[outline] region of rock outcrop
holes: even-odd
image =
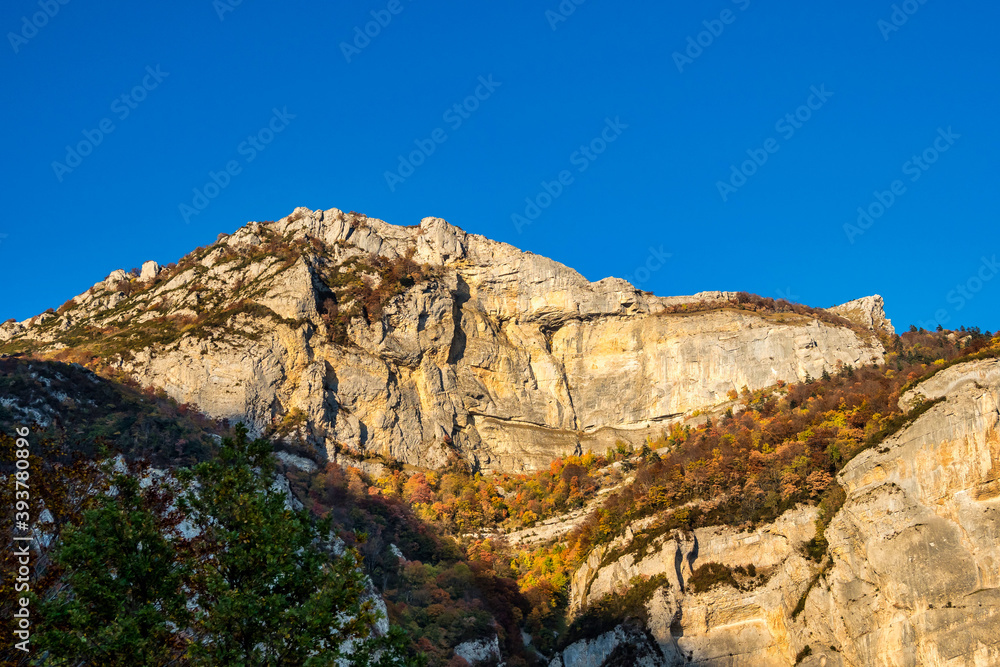
[[[139,280],[145,282],[153,279],[160,272],[161,268],[155,261],[150,260],[143,263],[140,274]]]
[[[168,268],[147,261],[138,277],[118,269],[58,311],[0,325],[0,353],[26,351],[110,367],[219,418],[238,420],[316,445],[319,457],[346,457],[364,470],[377,471],[387,459],[436,468],[458,455],[483,469],[522,470],[542,467],[558,456],[606,448],[621,440],[640,444],[696,410],[725,409],[731,392],[806,379],[843,365],[860,366],[884,360],[880,337],[894,332],[877,295],[822,311],[772,312],[734,292],[712,292],[657,298],[613,277],[592,283],[562,264],[463,231],[435,217],[405,228],[343,212],[298,210],[277,222],[251,223]],[[641,582],[651,582],[641,627],[633,619],[565,646],[549,667],[637,665],[892,667],[981,667],[1000,664],[1000,359],[981,359],[944,368],[899,397],[903,410],[937,401],[899,432],[849,461],[836,478],[847,498],[825,528],[828,551],[819,562],[806,557],[805,545],[815,534],[818,509],[800,505],[769,524],[747,529],[720,527],[642,535],[658,517],[637,521],[616,540],[595,549],[570,580],[570,612]],[[455,652],[471,661],[500,659],[499,640],[492,637],[459,645]],[[4,399],[0,406],[19,419],[45,423],[56,412],[33,403]],[[514,542],[563,535],[581,516],[571,515],[523,531]],[[735,576],[707,588],[695,573],[711,562]],[[285,452],[285,464],[310,471],[317,463]]]
[[[939,372],[901,397],[901,406],[911,407],[923,400],[943,399],[877,448],[864,451],[846,465],[837,479],[846,491],[846,501],[825,530],[830,554],[821,565],[802,556],[802,546],[812,535],[816,508],[800,508],[749,534],[726,528],[702,528],[689,535],[668,534],[642,550],[625,553],[609,563],[606,554],[629,549],[631,531],[611,545],[595,550],[573,578],[571,605],[576,608],[609,592],[626,588],[635,576],[666,575],[668,582],[649,600],[647,630],[658,641],[665,665],[817,665],[853,667],[986,666],[1000,663],[1000,359],[965,362]],[[695,594],[689,586],[692,570],[709,561],[734,567],[752,562],[763,582],[741,582],[741,590],[725,585]],[[568,647],[563,656],[590,645]]]
[[[880,295],[871,295],[827,309],[831,312],[873,330],[882,331],[890,335],[894,335],[895,331],[890,321],[886,316],[884,309],[884,301]]]
[[[806,631],[803,641],[838,645],[843,665],[916,666],[1000,664],[1000,376],[1000,359],[959,364],[935,375],[901,398],[901,403],[912,405],[918,392],[928,399],[946,398],[878,449],[864,452],[846,466],[839,478],[847,493],[847,501],[826,530],[834,563],[824,582],[810,596],[805,607]]]
[[[800,553],[805,542],[815,535],[816,507],[800,507],[781,516],[777,521],[749,533],[722,527],[701,528],[692,532],[667,534],[641,550],[630,550],[631,531],[617,541],[594,550],[572,579],[570,608],[575,610],[608,594],[625,590],[634,579],[666,574],[667,584],[656,592],[648,604],[648,630],[658,644],[667,664],[726,665],[791,665],[795,658],[788,639],[791,612],[807,588],[818,566]],[[718,563],[730,568],[753,566],[756,575],[743,581],[741,591],[727,585],[696,593],[691,585],[692,572],[704,563]],[[604,562],[608,554],[623,549],[627,552],[609,564]]]
[[[454,651],[455,655],[462,658],[470,665],[489,664],[503,666],[502,657],[498,637],[494,634],[493,637],[464,642],[455,647]]]
[[[194,404],[213,417],[248,421],[259,430],[299,414],[301,431],[328,456],[387,457],[421,466],[440,466],[456,453],[483,469],[523,470],[544,466],[555,457],[590,450],[603,451],[620,440],[642,444],[684,413],[725,401],[728,392],[815,377],[842,364],[858,366],[882,361],[883,349],[873,334],[816,316],[760,312],[727,306],[731,292],[659,299],[613,277],[593,283],[557,262],[461,230],[437,218],[426,218],[416,227],[400,227],[337,210],[315,211],[301,208],[277,222],[249,224],[168,270],[146,264],[138,281],[120,270],[75,299],[75,307],[60,313],[60,327],[31,322],[0,327],[0,339],[9,349],[59,349],[76,345],[86,327],[117,331],[98,353],[145,385],[159,386],[178,401]],[[411,284],[393,272],[408,262],[426,267],[423,278]],[[343,285],[355,286],[356,300],[346,299]],[[324,310],[336,296],[338,316]],[[705,311],[684,304],[716,303]]]
[[[641,628],[622,625],[593,639],[576,642],[559,655],[552,659],[548,667],[597,667],[617,665],[627,665],[631,667],[666,667],[673,664],[660,650],[655,641],[651,641]]]

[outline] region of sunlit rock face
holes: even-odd
[[[482,469],[527,470],[545,466],[556,457],[659,436],[670,421],[687,412],[726,401],[726,393],[815,377],[842,364],[861,365],[880,361],[884,352],[874,333],[795,314],[762,314],[728,308],[688,313],[664,312],[681,305],[727,298],[730,293],[704,293],[688,297],[655,297],[613,277],[592,283],[562,264],[464,231],[438,218],[427,218],[415,227],[401,227],[337,210],[315,211],[301,208],[277,222],[251,223],[200,252],[194,265],[173,274],[147,264],[138,282],[149,287],[132,296],[122,286],[130,277],[119,271],[76,299],[77,306],[59,320],[65,325],[87,321],[101,327],[134,325],[159,317],[199,317],[243,303],[255,305],[215,326],[204,325],[165,343],[140,341],[119,361],[122,370],[215,417],[249,421],[257,430],[296,413],[302,433],[326,456],[348,451],[360,458],[378,455],[421,466],[441,466],[454,452]],[[374,257],[389,264],[407,258],[426,266],[432,275],[392,295],[377,318],[353,317],[336,343],[322,312],[329,276],[349,263]],[[0,327],[0,338],[27,337],[59,347],[62,327],[45,326],[44,317]],[[266,249],[299,244],[304,250],[297,260],[283,261]],[[362,277],[378,289],[381,276]]]
[[[878,449],[866,451],[850,462],[839,476],[849,498],[827,530],[835,563],[823,586],[810,597],[804,614],[813,620],[806,630],[819,640],[829,638],[842,647],[844,664],[899,665],[1000,665],[1000,421],[1000,360],[984,360],[961,364],[942,371],[901,397],[901,405],[912,405],[919,395],[927,399],[946,398]]]
[[[666,535],[642,551],[606,562],[605,554],[629,545],[632,530],[612,544],[597,548],[573,577],[570,606],[575,610],[609,592],[626,589],[635,576],[666,575],[668,582],[649,600],[647,631],[659,645],[661,665],[793,665],[862,667],[985,666],[1000,663],[1000,360],[984,360],[962,363],[937,374],[900,398],[902,407],[924,400],[944,399],[876,449],[865,450],[847,465],[838,478],[848,497],[828,527],[829,559],[822,564],[804,558],[803,545],[814,533],[815,507],[800,507],[751,532],[719,527]],[[697,594],[687,585],[694,569],[710,561],[733,567],[754,564],[764,581],[741,590],[724,585]],[[588,651],[590,645],[581,643],[565,651]]]
[[[886,316],[882,297],[878,295],[873,295],[854,300],[829,309],[833,313],[846,318],[870,329],[883,331],[891,335],[896,332],[890,321]]]

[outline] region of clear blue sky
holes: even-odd
[[[230,0],[159,3],[8,0],[0,11],[4,158],[0,167],[0,318],[26,318],[83,291],[115,268],[131,268],[150,258],[166,264],[251,220],[277,219],[298,206],[354,210],[402,225],[434,214],[463,228],[562,261],[594,281],[610,275],[632,277],[639,287],[665,296],[709,289],[743,290],[824,307],[871,293],[883,294],[896,327],[943,318],[947,327],[1000,328],[1000,269],[982,264],[1000,253],[997,208],[1000,5],[989,1],[909,0],[894,18],[892,2],[780,3],[747,0],[689,3],[583,1],[569,16],[558,15],[559,1],[492,3],[408,0],[324,3]],[[859,206],[878,214],[877,190],[886,204],[881,216],[856,229]],[[227,185],[202,202],[192,192],[210,183],[210,172]],[[412,174],[398,159],[420,148],[425,147]],[[526,213],[527,197],[549,206]],[[180,205],[204,207],[186,220]],[[511,215],[536,216],[518,229]],[[82,143],[83,156],[66,155]],[[752,173],[733,177],[731,166]]]

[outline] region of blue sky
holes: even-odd
[[[0,319],[29,317],[84,290],[116,268],[170,262],[251,220],[277,219],[298,206],[355,210],[399,225],[438,215],[465,229],[562,261],[593,281],[615,274],[661,296],[709,289],[742,290],[824,306],[880,292],[897,327],[920,323],[1000,329],[997,207],[999,6],[983,1],[838,2],[813,6],[733,0],[692,3],[574,1],[476,3],[381,0],[347,3],[205,0],[174,4],[86,3],[81,0],[10,0],[0,10],[4,159],[0,168]]]

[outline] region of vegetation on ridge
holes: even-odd
[[[31,455],[35,478],[48,473],[29,513],[53,539],[40,541],[29,594],[33,611],[33,665],[105,665],[295,665],[312,666],[344,664],[372,667],[426,664],[398,628],[378,637],[371,629],[380,615],[358,565],[358,554],[331,541],[330,522],[290,508],[286,494],[274,482],[270,442],[250,440],[241,424],[211,460],[163,476],[139,463],[116,459],[99,464],[75,457],[69,467]],[[27,659],[7,646],[2,650],[10,664],[27,664]],[[59,448],[46,441],[36,441],[34,449],[59,456]],[[16,447],[12,438],[0,434],[5,456]],[[4,566],[12,565],[14,557],[5,552]],[[42,499],[50,520],[42,520]]]
[[[949,332],[918,332],[905,333],[891,347],[882,366],[859,368],[844,367],[833,375],[754,392],[744,391],[731,396],[738,409],[697,427],[676,425],[661,438],[638,450],[621,446],[601,457],[591,455],[554,462],[551,469],[531,475],[486,476],[457,473],[395,472],[370,487],[368,492],[408,502],[419,516],[445,534],[504,526],[509,530],[525,524],[521,502],[533,498],[533,488],[546,490],[538,499],[539,517],[565,510],[554,500],[563,496],[544,481],[559,487],[569,466],[579,480],[594,476],[599,468],[619,460],[635,481],[615,491],[574,530],[558,542],[533,548],[507,544],[503,538],[463,536],[464,549],[470,561],[488,563],[496,572],[515,579],[531,607],[523,622],[534,638],[533,646],[543,651],[554,649],[567,629],[565,614],[570,574],[594,547],[609,542],[640,518],[655,517],[652,524],[619,549],[607,552],[603,560],[610,563],[626,553],[642,553],[650,544],[674,531],[724,524],[750,529],[801,503],[820,505],[817,536],[808,547],[819,561],[827,550],[823,530],[843,501],[843,491],[835,482],[835,475],[852,456],[881,442],[931,406],[927,404],[904,416],[897,404],[904,385],[955,359],[1000,354],[1000,337],[992,339],[977,332],[948,336]]]
[[[874,335],[886,342],[890,339],[887,332],[874,332],[844,317],[827,310],[790,302],[784,299],[775,299],[741,291],[726,299],[706,299],[667,306],[660,315],[690,314],[723,309],[733,309],[765,315],[779,315],[786,314],[818,320],[833,325],[851,329],[865,340]]]
[[[567,457],[532,475],[476,475],[457,462],[443,471],[390,470],[379,480],[331,462],[314,473],[285,469],[294,492],[314,516],[327,518],[385,599],[390,621],[405,632],[412,651],[424,652],[431,666],[459,667],[452,648],[460,642],[497,634],[508,666],[547,664],[544,657],[573,638],[589,636],[642,615],[645,604],[662,580],[636,580],[630,589],[586,606],[573,620],[566,617],[570,575],[595,546],[606,544],[637,519],[648,517],[653,523],[608,558],[642,552],[670,533],[718,523],[748,528],[771,519],[800,501],[821,505],[817,537],[809,547],[818,561],[824,559],[823,529],[844,498],[833,478],[851,455],[881,442],[915,416],[902,414],[897,405],[901,390],[909,383],[959,359],[997,356],[1000,342],[977,333],[919,332],[903,333],[879,367],[850,368],[803,383],[732,395],[732,412],[697,425],[677,426],[643,448],[615,447],[604,454]],[[77,525],[89,506],[100,510],[99,488],[84,494],[67,492],[94,478],[92,462],[73,454],[67,433],[53,430],[40,440],[32,465],[39,470],[40,495],[53,515],[51,530],[56,537]],[[4,381],[20,383],[16,392],[40,392],[45,380],[95,384],[91,374],[77,367],[8,358]],[[590,503],[599,504],[573,531],[551,544],[529,547],[489,533],[519,529]],[[691,587],[735,580],[739,586],[756,585],[739,572],[709,572],[701,565]],[[123,386],[140,403],[127,411],[151,410],[166,398]],[[34,590],[48,590],[57,583],[58,566],[44,568]],[[164,408],[171,418],[198,420],[183,408],[167,404]],[[6,439],[4,461],[12,461],[13,443]],[[96,411],[90,420],[124,419]],[[616,489],[598,501],[597,490],[614,485]],[[522,643],[521,628],[531,634],[531,646]],[[160,437],[168,445],[174,434],[166,430]],[[101,430],[87,437],[99,442]]]
[[[111,382],[78,365],[10,357],[0,359],[0,396],[7,398],[0,406],[0,433],[10,434],[29,419],[41,425],[34,436],[62,443],[69,450],[93,457],[101,446],[108,446],[138,458],[147,458],[159,465],[188,465],[205,459],[210,453],[214,437],[228,433],[228,424],[206,418],[193,406],[172,401],[162,389],[142,388],[129,377],[120,377],[118,382]]]
[[[897,337],[878,334],[888,350],[884,364],[859,368],[845,366],[795,384],[731,392],[728,412],[674,425],[641,448],[619,445],[605,452],[557,459],[547,469],[526,475],[476,473],[458,461],[438,472],[393,466],[374,480],[359,470],[322,461],[317,471],[282,470],[313,519],[302,518],[303,534],[313,535],[314,519],[326,519],[386,601],[390,622],[405,631],[412,652],[424,654],[434,667],[462,667],[453,647],[462,642],[496,635],[510,667],[544,664],[555,649],[643,615],[645,605],[665,579],[633,580],[629,589],[593,602],[572,619],[567,614],[571,574],[597,546],[603,548],[605,565],[627,554],[643,557],[671,535],[710,525],[731,525],[749,531],[800,504],[819,505],[817,533],[805,549],[818,562],[828,561],[824,530],[845,499],[835,476],[852,457],[868,448],[884,446],[886,439],[934,405],[928,402],[905,414],[897,407],[900,395],[920,379],[962,360],[997,356],[1000,342],[978,332],[912,331]],[[127,277],[114,288],[127,298],[109,313],[115,322],[70,321],[81,309],[70,301],[39,325],[70,347],[46,354],[116,372],[112,361],[149,346],[174,344],[181,337],[235,332],[250,339],[257,334],[243,323],[266,320],[297,328],[305,322],[284,319],[254,301],[259,284],[233,285],[231,295],[214,295],[204,262],[209,257],[231,269],[266,263],[269,277],[304,258],[316,281],[319,332],[337,344],[350,344],[349,325],[391,322],[392,301],[411,288],[435,289],[436,272],[406,256],[392,260],[355,253],[347,256],[313,238],[289,239],[265,228],[260,245],[236,248],[224,243],[198,250],[145,285]],[[109,539],[113,517],[136,516],[136,528],[157,554],[167,548],[151,534],[141,495],[125,493],[114,502],[95,484],[91,501],[65,490],[93,473],[93,464],[70,455],[77,450],[93,455],[102,441],[141,456],[190,465],[206,459],[215,447],[208,433],[227,433],[228,425],[209,422],[189,406],[174,405],[160,392],[142,390],[120,375],[118,389],[80,390],[93,384],[92,375],[77,366],[2,358],[0,380],[10,395],[40,397],[36,409],[64,416],[36,434],[55,454],[37,466],[51,477],[45,500],[72,555],[72,534]],[[858,326],[826,311],[739,293],[733,299],[672,306],[665,316],[727,308],[797,321],[807,317],[860,331]],[[539,547],[508,541],[504,535],[585,507],[594,507],[569,533]],[[739,570],[708,562],[697,568],[689,585],[696,592],[718,585],[750,585]],[[185,273],[192,279],[182,292],[198,296],[197,309],[181,313],[158,291]],[[204,574],[190,585],[203,587],[218,604],[226,582]],[[302,417],[290,412],[274,432],[278,436],[298,431]],[[201,623],[184,617],[164,588],[161,607],[176,612],[175,625]],[[61,567],[56,562],[41,575],[39,590],[50,590]],[[646,527],[614,549],[609,545],[642,519]],[[157,623],[116,636],[157,635],[165,626]],[[218,537],[225,549],[242,549],[232,529]],[[33,350],[23,338],[0,346],[7,353]],[[166,583],[190,573],[166,568],[158,579]],[[124,322],[125,316],[140,305],[149,320]],[[14,424],[14,412],[0,403],[0,424]],[[246,599],[235,605],[241,618],[254,616]],[[277,534],[275,524],[264,521],[257,536]],[[202,633],[218,632],[219,627],[202,618]],[[43,392],[44,379],[55,383],[56,392]],[[331,562],[329,554],[301,566]],[[208,513],[225,512],[222,499]],[[522,628],[532,637],[528,647],[521,636]],[[277,507],[253,505],[263,514]],[[131,610],[148,606],[131,599]],[[94,552],[96,562],[112,556]]]

